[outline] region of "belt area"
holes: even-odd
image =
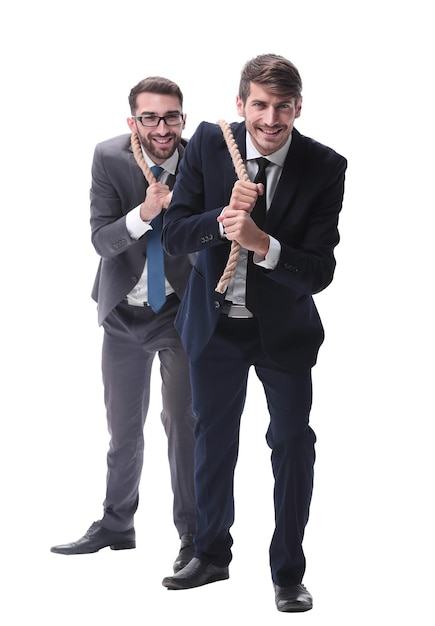
[[[146,307],[151,306],[146,302],[141,302],[130,299],[127,297],[125,297],[124,301],[131,306],[142,307]],[[178,300],[178,297],[174,291],[166,296],[166,302],[170,302],[173,300]]]
[[[253,317],[253,315],[249,309],[242,305],[236,305],[229,301],[225,301],[222,309],[222,313],[226,315],[230,318],[243,319],[248,319]]]

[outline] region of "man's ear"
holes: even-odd
[[[237,112],[240,117],[245,117],[244,110],[244,105],[242,100],[238,94],[236,97],[236,102]]]
[[[128,116],[127,121],[128,126],[132,133],[136,133],[137,131],[136,125],[136,121],[130,117],[129,118]]]
[[[300,117],[301,113],[302,105],[302,98],[301,98],[297,101],[296,105],[296,109],[295,118],[296,118]]]

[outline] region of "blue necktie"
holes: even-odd
[[[147,264],[148,270],[147,275],[148,303],[156,314],[166,301],[165,286],[164,259],[161,237],[163,216],[162,212],[151,221],[152,230],[147,231]],[[163,172],[163,168],[158,166],[153,166],[150,168],[157,181],[161,173]]]

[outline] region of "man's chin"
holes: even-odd
[[[171,143],[166,146],[163,148],[157,148],[154,144],[152,154],[157,158],[165,160],[171,156],[174,152],[176,147],[172,141]]]

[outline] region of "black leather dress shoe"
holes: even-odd
[[[275,600],[278,611],[285,612],[302,612],[310,610],[313,606],[313,602],[311,594],[307,590],[304,585],[299,584],[288,587],[280,587],[276,584],[274,585],[275,591]]]
[[[181,536],[181,544],[179,553],[176,559],[173,564],[173,570],[175,574],[182,569],[190,562],[194,555],[193,536],[191,533],[186,533]]]
[[[170,590],[176,590],[193,588],[205,585],[214,582],[227,579],[229,578],[229,572],[228,567],[220,567],[198,558],[194,557],[184,568],[172,576],[163,579],[162,584]]]
[[[85,554],[98,552],[101,548],[109,547],[113,550],[118,550],[131,549],[136,547],[135,538],[135,529],[133,528],[126,531],[115,532],[105,528],[101,525],[101,520],[93,523],[84,536],[75,542],[62,545],[58,545],[51,547],[51,552],[61,554],[71,555],[72,554]]]

